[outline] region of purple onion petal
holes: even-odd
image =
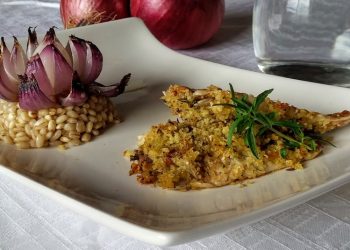
[[[89,84],[95,81],[100,74],[102,70],[103,62],[103,58],[102,54],[98,48],[97,47],[97,46],[90,42],[86,42],[87,50],[86,63],[85,68],[85,72],[83,76],[82,82],[86,84]]]
[[[80,105],[84,103],[87,100],[88,96],[85,90],[85,85],[81,84],[78,79],[77,72],[75,72],[74,77],[74,81],[73,79],[71,86],[71,90],[67,97],[61,99],[61,105],[64,106]]]
[[[25,53],[22,47],[19,43],[16,37],[14,37],[14,44],[11,52],[10,59],[11,64],[15,67],[14,68],[16,75],[22,75],[25,73],[25,69],[27,60]]]
[[[35,55],[29,60],[27,64],[26,75],[30,75],[28,76],[34,75],[35,79],[36,79],[40,89],[47,97],[53,101],[55,101],[55,93],[53,88],[48,78],[43,64],[39,55]]]
[[[14,93],[18,93],[18,85],[20,81],[19,78],[14,80],[7,75],[9,74],[7,74],[3,64],[3,59],[4,58],[0,57],[0,77],[2,81],[2,84],[9,90]]]
[[[56,36],[54,29],[54,27],[53,27],[49,29],[49,30],[46,34],[43,40],[38,46],[35,50],[33,54],[41,54],[44,49],[49,45],[54,45],[54,47],[60,51],[60,53],[64,58],[69,65],[72,66],[72,60],[68,53]]]
[[[47,32],[43,39],[44,40],[40,43],[39,43],[37,47],[33,53],[34,54],[40,54],[43,49],[48,45],[54,44],[55,36],[55,32],[53,28],[50,28]]]
[[[6,45],[5,41],[3,37],[1,37],[1,55],[3,63],[3,66],[8,78],[13,82],[19,82],[19,79],[15,71],[14,65],[11,62],[11,54]]]
[[[40,58],[45,69],[46,73],[55,95],[64,94],[68,93],[71,87],[71,83],[73,78],[73,71],[71,67],[67,62],[60,52],[55,46],[51,44],[45,47],[40,54]]]
[[[40,89],[37,82],[33,76],[32,75],[29,79],[25,76],[22,80],[20,84],[19,91],[19,106],[23,109],[27,110],[36,111],[42,109],[54,107],[57,107],[57,104],[49,99]]]
[[[28,30],[28,37],[26,53],[27,54],[27,58],[30,59],[31,56],[33,56],[35,50],[38,46],[37,33],[36,35],[35,27],[34,27],[32,32],[31,27],[29,27]]]
[[[14,92],[7,88],[2,79],[0,77],[0,98],[5,100],[7,101],[14,102],[18,100],[18,96],[17,92]]]
[[[88,85],[89,89],[89,93],[90,92],[94,94],[100,95],[108,97],[115,97],[123,93],[124,92],[128,82],[129,82],[131,75],[130,73],[123,77],[119,83],[107,86],[103,85],[99,83],[95,83]]]
[[[52,44],[54,41],[56,36],[54,28],[56,27],[51,27],[47,32],[44,38],[43,39],[43,43],[50,44]]]
[[[68,42],[67,46],[67,50],[70,54],[72,58],[73,64],[73,70],[77,72],[79,76],[80,79],[84,79],[85,67],[86,62],[87,50],[86,41],[84,40],[71,35]],[[83,80],[80,81],[84,82]]]

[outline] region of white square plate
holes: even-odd
[[[104,67],[99,81],[105,84],[115,83],[125,74],[131,72],[132,78],[129,91],[115,100],[123,119],[122,123],[114,126],[90,143],[64,151],[49,149],[18,150],[9,145],[0,144],[0,172],[19,181],[76,211],[120,232],[147,242],[159,245],[172,245],[191,241],[249,223],[256,221],[301,203],[348,182],[350,178],[350,128],[340,129],[333,134],[336,148],[327,147],[323,155],[307,163],[307,167],[301,171],[288,171],[282,170],[255,180],[253,184],[243,188],[237,185],[197,191],[181,192],[160,189],[150,186],[139,185],[134,176],[129,177],[130,162],[123,157],[123,150],[136,148],[137,136],[147,132],[151,125],[167,121],[172,115],[159,98],[170,83],[179,83],[195,88],[201,88],[213,83],[226,89],[229,83],[233,83],[236,91],[257,94],[268,88],[274,88],[271,98],[285,101],[297,106],[325,113],[335,112],[350,108],[350,90],[336,87],[304,82],[241,70],[185,56],[164,47],[152,36],[139,19],[131,18],[123,20],[58,32],[61,41],[65,43],[70,34],[92,41],[100,48],[104,56]]]

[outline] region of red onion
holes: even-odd
[[[19,81],[18,75],[16,71],[17,65],[18,64],[22,64],[20,61],[16,62],[17,61],[13,59],[17,57],[16,55],[18,51],[22,51],[24,50],[19,50],[15,47],[20,46],[19,44],[15,42],[12,51],[10,52],[6,45],[4,38],[2,36],[1,41],[1,54],[0,52],[2,63],[3,61],[3,68],[6,73],[8,79],[12,82],[18,84],[20,80]],[[17,40],[16,38],[15,41]]]
[[[71,89],[69,95],[61,99],[61,105],[65,106],[80,105],[80,104],[85,102],[88,98],[88,96],[86,92],[85,91],[84,85],[80,83],[79,78],[77,72],[75,72],[73,79],[73,81],[71,85]]]
[[[73,76],[73,72],[72,68],[60,53],[58,49],[52,44],[45,47],[39,55],[43,65],[46,73],[54,95],[58,95],[59,94],[69,92],[72,81]]]
[[[56,103],[51,100],[43,93],[39,87],[37,82],[34,76],[33,75],[28,78],[27,76],[23,76],[19,88],[19,104],[22,109],[24,109],[34,111],[50,107],[56,107],[57,105]]]
[[[11,54],[10,60],[11,62],[14,66],[14,70],[16,75],[22,74],[25,70],[26,62],[27,62],[27,58],[24,51],[22,47],[19,43],[16,37],[14,37],[14,43],[13,48]]]
[[[17,92],[15,91],[10,90],[5,84],[3,80],[0,77],[0,98],[9,101],[16,101],[18,99],[17,94]]]
[[[89,94],[97,94],[109,97],[114,97],[121,94],[130,78],[130,74],[126,75],[119,84],[114,84],[110,86],[105,86],[95,82],[102,70],[103,60],[102,54],[96,45],[88,41],[72,36],[70,36],[66,49],[61,43],[56,36],[53,27],[46,34],[42,42],[38,43],[35,30],[28,29],[27,56],[15,36],[14,43],[11,53],[7,47],[4,38],[1,38],[0,45],[0,98],[14,102],[18,100],[21,108],[31,110],[36,110],[53,107],[60,105],[79,105],[84,103],[87,99]]]
[[[194,47],[202,44],[208,41],[217,31],[221,24],[223,18],[225,5],[223,0],[140,0],[131,0],[131,15],[142,19],[150,30],[162,43],[171,48],[176,49],[185,49]]]
[[[123,93],[130,79],[131,75],[130,73],[129,73],[122,78],[119,83],[114,84],[107,86],[100,84],[96,82],[88,85],[89,91],[90,92],[98,95],[102,95],[108,97],[114,97],[119,95]]]
[[[63,22],[65,28],[70,28],[94,23],[98,23],[128,17],[130,16],[129,4],[129,0],[60,0],[60,10],[61,18]]]
[[[13,94],[13,99],[8,99],[6,100],[15,101],[17,100],[17,91],[18,85],[20,81],[19,79],[12,79],[9,74],[5,69],[4,63],[4,58],[0,52],[0,85],[2,85],[5,90],[5,91],[9,91],[15,94],[14,96]],[[3,94],[3,96],[9,96],[2,93],[0,93],[1,94]]]
[[[32,55],[33,57],[34,52],[38,45],[37,36],[35,29],[34,27],[33,32],[31,29],[33,28],[29,27],[28,30],[28,37],[26,53],[27,55],[27,57],[29,60]]]
[[[26,75],[34,76],[42,92],[50,99],[55,100],[55,94],[54,89],[51,84],[46,73],[44,66],[41,59],[39,55],[37,54],[30,59],[27,64]]]

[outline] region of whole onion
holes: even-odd
[[[79,26],[95,23],[98,23],[128,17],[130,16],[129,0],[60,0],[60,10],[61,18],[63,22],[65,28],[69,28]]]
[[[202,44],[208,41],[217,31],[221,24],[224,13],[224,0],[130,0],[131,15],[142,19],[150,30],[162,43],[171,48],[176,49],[185,49],[194,47]]]

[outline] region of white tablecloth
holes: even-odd
[[[0,249],[129,249],[161,249],[117,233],[63,207],[59,204],[30,190],[18,182],[0,175]],[[350,183],[344,186],[299,206],[254,224],[187,244],[173,247],[170,249],[341,249],[350,249]],[[253,51],[251,31],[252,0],[231,0],[227,2],[225,20],[219,32],[209,43],[198,49],[182,52],[190,55],[232,66],[249,70],[258,71],[255,60]],[[51,26],[62,27],[59,16],[58,0],[45,1],[22,1],[0,0],[0,36],[25,35],[28,26],[38,26],[38,31],[42,32]]]

